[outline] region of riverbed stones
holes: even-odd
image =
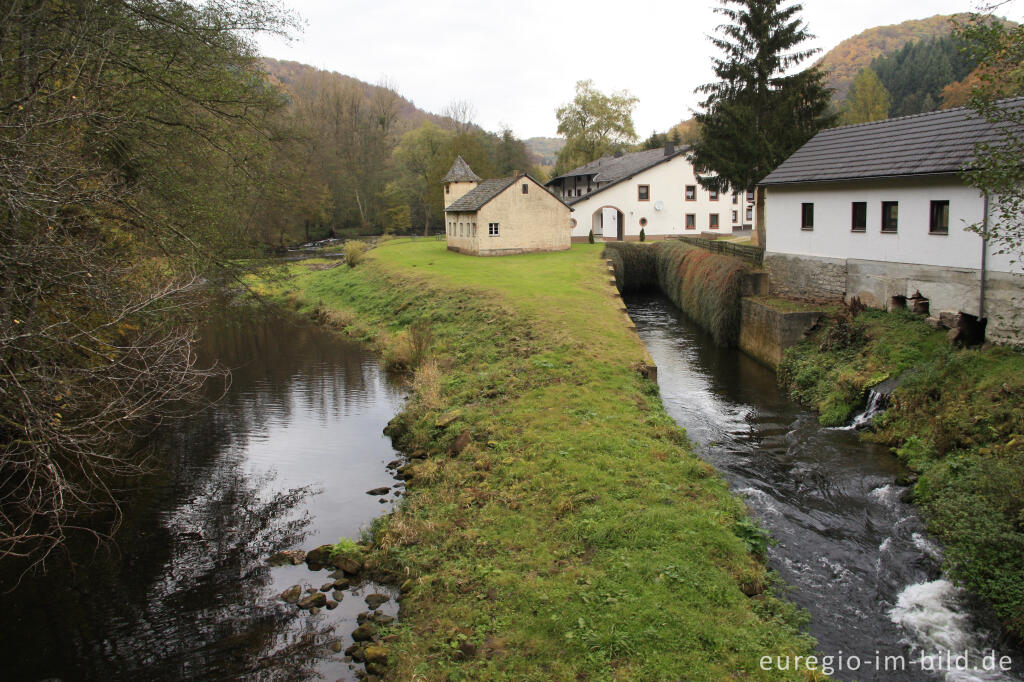
[[[378,487],[367,491],[366,494],[372,496],[380,496],[388,494],[390,491],[390,486],[385,486],[383,487]]]
[[[332,580],[331,582],[325,583],[320,587],[320,592],[331,592],[334,588],[334,583]]]
[[[305,561],[311,566],[316,565],[322,566],[331,564],[331,555],[334,549],[333,545],[322,545],[306,553]]]
[[[343,651],[344,647],[343,643],[339,640],[335,640],[328,646],[332,651],[336,653],[340,653]]]
[[[359,562],[349,557],[341,556],[337,556],[332,561],[332,565],[341,570],[348,575],[356,575],[360,572],[361,566]]]
[[[353,644],[344,651],[345,655],[350,656],[355,661],[360,663],[365,662],[365,656],[363,647],[357,644]]]
[[[390,600],[389,596],[384,594],[374,593],[366,596],[364,600],[372,611],[380,606]]]
[[[344,592],[340,590],[336,589],[331,593],[331,597],[335,600],[339,602],[343,600],[344,596]]]
[[[313,607],[309,609],[310,614],[314,616],[318,615],[320,613],[321,609],[321,608],[317,606],[313,606]]]
[[[326,602],[326,607],[328,610],[332,610],[338,607],[339,603],[336,601],[332,599],[328,599]]]
[[[357,642],[370,641],[376,636],[377,630],[375,626],[368,621],[357,627],[352,633],[353,640]]]
[[[381,626],[385,626],[391,624],[395,619],[394,617],[386,614],[375,614],[373,618],[374,622]]]
[[[302,592],[302,586],[297,584],[296,584],[281,593],[280,598],[287,603],[296,603],[301,598]]]
[[[268,562],[271,566],[298,565],[304,562],[306,557],[306,552],[299,550],[285,550],[276,553],[269,558]]]
[[[315,607],[322,607],[326,605],[327,597],[323,593],[317,592],[301,599],[296,604],[299,608],[306,609],[311,609]]]

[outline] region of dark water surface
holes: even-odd
[[[347,647],[357,614],[367,610],[363,595],[387,590],[371,584],[349,590],[337,609],[313,616],[275,598],[282,590],[296,583],[318,587],[328,580],[326,572],[312,573],[304,566],[269,568],[265,558],[283,548],[308,548],[344,537],[358,539],[361,528],[392,506],[365,494],[368,489],[396,484],[384,467],[397,456],[381,429],[401,408],[403,392],[389,382],[371,351],[285,315],[229,310],[202,330],[201,365],[215,359],[233,370],[230,388],[218,403],[192,418],[164,426],[156,436],[156,457],[168,463],[164,473],[146,484],[127,509],[114,551],[102,550],[74,571],[56,569],[43,578],[26,578],[16,592],[0,595],[0,680],[44,679],[91,680],[273,679],[352,678],[352,671],[328,645],[338,640]],[[392,616],[397,608],[393,600],[381,608]],[[0,575],[6,592],[13,578]]]
[[[814,416],[786,398],[777,387],[775,373],[739,351],[714,347],[713,340],[663,297],[637,296],[626,298],[629,313],[658,368],[661,396],[670,414],[702,449],[702,455],[722,472],[734,490],[743,496],[777,542],[770,550],[770,564],[793,589],[788,597],[811,613],[810,629],[824,655],[860,657],[859,671],[835,669],[835,678],[865,680],[1018,680],[1021,675],[984,671],[986,649],[995,648],[1021,666],[1021,654],[1002,646],[991,618],[940,573],[941,550],[928,537],[914,508],[902,502],[895,480],[905,470],[886,449],[860,440],[855,431],[821,428]],[[973,670],[954,670],[958,662],[933,658],[946,650],[967,655]]]

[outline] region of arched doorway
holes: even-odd
[[[623,241],[624,237],[624,213],[620,210],[613,206],[603,206],[594,212],[592,218],[592,228],[595,239]]]

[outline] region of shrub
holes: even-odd
[[[645,234],[645,230],[646,229],[642,228],[639,235],[639,240],[640,242],[644,242],[646,237]]]
[[[590,244],[594,244],[595,240],[593,230],[590,230],[588,237],[588,241]]]
[[[425,320],[418,320],[410,326],[409,332],[412,350],[411,361],[413,366],[419,366],[425,358],[432,339],[432,330],[429,322]]]
[[[364,242],[357,240],[345,242],[344,249],[345,258],[349,267],[354,267],[364,260],[367,245]]]

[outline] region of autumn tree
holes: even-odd
[[[558,124],[557,133],[566,138],[566,144],[559,153],[556,162],[555,175],[562,173],[616,151],[624,149],[637,140],[637,135],[632,118],[632,112],[638,100],[626,91],[605,94],[596,89],[591,79],[577,82],[574,100],[556,109]]]
[[[710,38],[723,55],[713,60],[714,73],[720,79],[697,89],[707,97],[702,103],[703,111],[694,116],[701,128],[701,138],[694,144],[692,154],[697,167],[713,171],[716,175],[701,175],[698,180],[706,187],[721,191],[754,189],[757,183],[821,129],[832,124],[835,118],[830,109],[830,92],[824,85],[824,74],[815,67],[796,73],[791,71],[818,51],[798,47],[811,37],[798,15],[803,6],[796,4],[782,8],[782,0],[721,0],[721,6],[714,9],[730,22],[718,27],[719,36]],[[758,243],[764,245],[763,197],[758,192]]]
[[[872,69],[866,68],[861,71],[854,80],[842,109],[840,120],[845,125],[849,125],[881,120],[888,118],[891,101],[890,95]]]
[[[409,198],[412,224],[422,226],[424,235],[428,234],[431,227],[440,223],[443,206],[441,179],[456,157],[448,157],[454,134],[426,121],[419,127],[403,135],[393,154],[394,161],[399,172],[399,185]]]
[[[0,31],[0,237],[0,484],[0,556],[42,561],[89,515],[100,511],[116,519],[119,486],[141,472],[140,460],[131,454],[134,439],[179,400],[193,394],[207,374],[196,366],[191,319],[201,282],[223,276],[226,256],[240,253],[249,242],[251,207],[262,192],[275,131],[269,124],[285,102],[258,70],[251,32],[285,30],[289,19],[261,0],[228,0],[199,6],[183,0],[93,0],[89,2],[34,2],[15,0],[5,3]]]

